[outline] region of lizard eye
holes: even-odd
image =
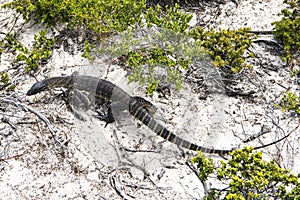
[[[47,89],[47,84],[45,84],[45,83],[41,81],[42,82],[38,82],[33,85],[28,91],[26,95],[28,95],[28,96],[36,94]]]

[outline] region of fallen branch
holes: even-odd
[[[64,144],[64,142],[61,142],[57,137],[56,132],[58,131],[54,130],[54,129],[47,118],[39,112],[34,109],[33,108],[14,99],[4,98],[0,98],[0,102],[3,102],[8,104],[12,104],[19,108],[21,107],[24,111],[29,111],[37,116],[45,123],[49,130],[55,142],[57,142],[61,147],[66,148],[67,148]]]
[[[300,124],[298,122],[298,125],[291,131],[286,135],[283,137],[275,141],[261,146],[255,147],[254,146],[254,150],[255,150],[267,147],[275,144],[278,143],[287,138],[294,132],[299,128]]]
[[[0,158],[0,162],[6,161],[11,159],[18,158],[24,155],[26,153],[21,153],[23,154],[19,154],[5,158]]]

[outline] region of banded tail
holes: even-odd
[[[235,149],[228,150],[224,150],[209,148],[203,147],[192,143],[174,134],[170,131],[168,130],[151,116],[144,106],[133,98],[132,98],[129,103],[129,111],[135,118],[139,120],[150,129],[158,135],[170,142],[187,149],[195,151],[200,151],[204,153],[217,154],[227,154],[233,151]]]

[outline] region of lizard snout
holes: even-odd
[[[25,94],[29,96],[32,95],[36,94],[47,89],[47,84],[41,81],[36,83],[28,90],[29,91]]]

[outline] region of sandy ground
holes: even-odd
[[[16,92],[10,95],[18,102],[14,105],[1,95],[1,121],[0,128],[1,137],[0,186],[0,199],[123,199],[201,199],[204,194],[204,187],[192,167],[188,164],[190,159],[195,153],[182,150],[158,137],[143,126],[137,128],[137,123],[129,116],[120,116],[124,121],[109,125],[104,129],[105,123],[90,115],[86,115],[86,121],[77,120],[66,106],[58,90],[48,92],[25,98],[25,93],[35,81],[32,77],[14,77],[18,84]],[[264,43],[255,43],[252,50],[256,52],[256,58],[246,61],[254,65],[252,69],[237,87],[249,91],[255,91],[255,98],[249,98],[236,96],[230,97],[224,94],[211,94],[204,100],[199,98],[187,83],[180,92],[173,92],[169,98],[165,99],[155,94],[151,97],[146,97],[159,109],[154,116],[179,135],[204,146],[225,149],[247,145],[257,146],[271,142],[293,131],[287,140],[271,147],[262,150],[265,154],[265,159],[276,159],[282,167],[290,169],[295,173],[300,173],[299,130],[294,130],[298,123],[297,118],[274,107],[287,87],[297,88],[289,76],[289,72],[280,60],[278,53],[271,47]],[[206,28],[229,28],[234,29],[249,25],[254,31],[268,31],[272,29],[271,22],[279,19],[276,14],[284,7],[278,0],[239,0],[238,6],[231,1],[221,4],[202,4],[204,9],[193,8],[196,14],[192,24],[206,24]],[[45,76],[68,75],[75,71],[101,77],[107,74],[109,80],[133,95],[145,96],[141,87],[134,83],[127,85],[125,77],[127,72],[115,64],[108,69],[103,59],[98,59],[92,63],[82,57],[73,40],[68,38],[67,43],[74,48],[73,55],[65,51],[63,47],[55,49],[49,63],[37,74],[37,79],[41,81]],[[0,15],[1,32],[6,32],[13,28],[21,31],[20,40],[28,45],[33,39],[33,34],[42,30],[42,26],[29,24],[22,26],[22,18],[14,22],[16,15],[13,11],[1,10]],[[1,57],[1,71],[10,68],[14,55],[5,52]],[[54,141],[49,128],[54,129],[59,139],[65,141],[66,149]],[[242,140],[263,132],[267,133],[251,143],[243,144]],[[49,120],[48,126],[33,113],[29,111],[31,107]],[[205,186],[222,187],[214,178],[210,178]],[[221,157],[214,155],[207,155],[217,160]],[[8,70],[14,76],[16,70]],[[10,120],[5,122],[4,118]]]

